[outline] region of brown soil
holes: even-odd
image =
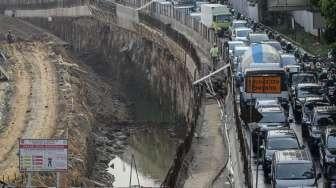
[[[18,173],[18,158],[16,154],[18,149],[18,138],[49,138],[54,134],[57,108],[57,86],[55,72],[55,68],[52,59],[48,58],[51,53],[50,48],[46,45],[39,42],[32,42],[30,43],[17,43],[10,45],[1,45],[9,57],[9,60],[12,65],[12,73],[13,79],[11,84],[15,85],[14,93],[11,100],[10,109],[8,115],[8,122],[5,131],[0,134],[0,146],[1,150],[0,157],[0,176],[5,175],[11,177],[16,173]]]

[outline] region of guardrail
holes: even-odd
[[[232,86],[232,90],[234,99],[233,102],[235,122],[236,124],[238,137],[240,145],[241,151],[241,155],[243,163],[243,167],[245,176],[245,184],[250,188],[252,187],[252,170],[250,167],[249,161],[250,155],[248,151],[250,151],[247,143],[246,136],[243,129],[242,121],[239,116],[238,107],[239,104],[237,104],[236,97],[236,91],[235,86],[236,84],[234,79],[232,76],[233,73],[232,72],[231,66],[229,71],[228,72],[232,79],[231,78]]]
[[[160,17],[161,18],[165,17],[167,22],[170,22],[170,24],[175,24],[172,22],[177,22],[189,28],[193,35],[197,34],[198,36],[206,41],[208,46],[218,41],[218,37],[216,35],[215,31],[211,28],[210,28],[205,25],[198,19],[193,18],[184,11],[175,7],[174,5],[170,4],[162,4],[158,2],[151,0],[115,0],[110,2],[135,8],[139,13],[143,14],[147,14],[152,17],[156,18]],[[96,2],[104,1],[105,0],[100,0]]]

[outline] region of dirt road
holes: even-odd
[[[58,98],[57,91],[57,85],[54,65],[52,59],[49,58],[50,50],[47,45],[37,42],[33,42],[29,43],[17,43],[10,46],[8,45],[0,45],[8,55],[10,57],[9,61],[13,64],[12,69],[12,75],[13,79],[10,83],[16,85],[11,99],[9,112],[8,113],[8,122],[4,131],[0,135],[0,146],[1,150],[0,157],[0,176],[4,175],[10,177],[17,173],[18,173],[18,159],[17,155],[19,138],[49,138],[54,134],[57,110],[57,102]]]

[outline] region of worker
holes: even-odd
[[[15,41],[15,37],[12,33],[11,30],[8,30],[7,39],[8,43],[10,44],[14,42]]]
[[[215,45],[210,49],[210,54],[212,61],[213,65],[213,69],[214,69],[216,68],[219,56],[219,47],[218,49],[217,44],[213,44]]]

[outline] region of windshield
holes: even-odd
[[[226,22],[231,20],[231,16],[229,15],[216,15],[218,16],[214,16],[214,18],[213,18],[215,22],[220,22],[218,23],[222,22]]]
[[[247,37],[248,35],[251,31],[252,30],[237,30],[236,33],[237,37]]]
[[[252,35],[250,39],[250,42],[253,43],[259,43],[260,42],[269,40],[268,36],[265,34],[261,34],[263,35]]]
[[[314,107],[321,106],[329,106],[329,103],[324,102],[326,101],[319,100],[315,100],[317,101],[308,102],[304,104],[303,112],[304,111],[306,113],[310,113],[308,114],[312,115],[314,108]]]
[[[313,75],[307,75],[293,74],[292,77],[292,81],[293,85],[296,85],[300,83],[316,83],[316,77]]]
[[[275,48],[276,50],[281,51],[282,49],[281,44],[277,42],[274,42],[270,43],[265,43]]]
[[[298,149],[299,147],[298,143],[295,137],[280,137],[276,138],[272,138],[268,139],[267,144],[267,149],[272,150],[279,150],[294,149]]]
[[[335,125],[336,119],[336,114],[328,114],[324,115],[318,116],[319,117],[315,119],[314,124],[315,125],[322,126],[326,126]]]
[[[288,164],[278,164],[276,170],[276,175],[277,179],[284,180],[303,179],[313,179],[315,173],[313,165],[309,163],[290,163]]]
[[[244,46],[244,43],[230,43],[229,46],[229,50],[232,50],[236,47],[240,46]]]
[[[323,94],[322,89],[322,87],[318,86],[310,86],[306,87],[303,87],[298,90],[298,95],[297,95],[299,98],[313,96],[319,96]]]
[[[327,144],[327,148],[330,149],[336,149],[336,135],[330,135],[329,137],[328,135]]]
[[[246,27],[246,22],[237,22],[239,23],[236,22],[234,23],[233,24],[233,28]]]
[[[284,113],[280,112],[265,112],[260,115],[262,115],[262,119],[258,122],[261,123],[282,123],[286,122],[286,118]]]
[[[289,65],[293,65],[297,64],[296,59],[295,61],[295,57],[289,56],[287,57],[282,57],[282,62],[283,66]]]
[[[243,55],[246,51],[247,50],[235,50],[234,52],[234,56],[237,57],[239,57]]]

